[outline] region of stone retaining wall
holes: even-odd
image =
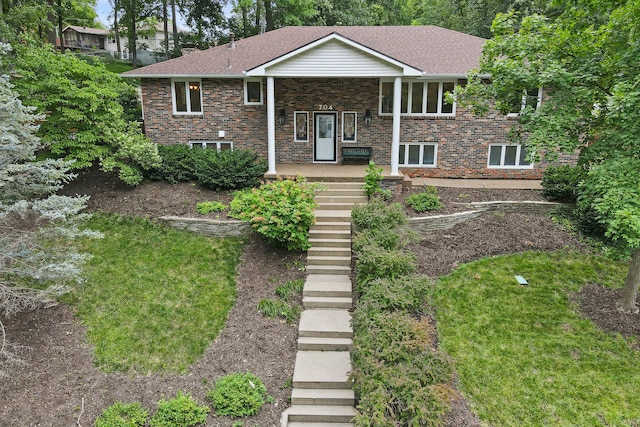
[[[218,237],[231,237],[246,236],[250,234],[251,228],[249,224],[236,220],[219,220],[200,218],[196,218],[169,216],[164,216],[157,219],[168,223],[173,227],[180,230],[186,230],[209,236]]]
[[[420,233],[425,233],[452,228],[456,225],[470,220],[479,216],[485,212],[518,213],[547,213],[566,205],[561,203],[529,201],[498,201],[492,202],[458,203],[459,205],[466,206],[476,210],[460,212],[448,215],[438,215],[426,217],[409,218],[408,225],[410,229]]]

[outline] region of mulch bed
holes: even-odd
[[[304,264],[306,254],[276,250],[252,236],[238,270],[236,302],[221,334],[186,375],[146,375],[101,372],[93,366],[91,346],[87,342],[84,329],[69,307],[63,305],[26,313],[5,321],[9,340],[30,348],[26,356],[26,365],[14,369],[9,377],[0,379],[0,424],[10,426],[90,426],[102,410],[117,400],[127,402],[138,400],[152,413],[159,398],[174,396],[180,390],[189,392],[204,404],[206,391],[217,378],[228,373],[250,371],[263,379],[273,402],[264,406],[259,414],[246,420],[245,425],[278,426],[281,412],[287,407],[290,390],[284,386],[292,376],[296,349],[297,326],[262,317],[255,308],[260,299],[273,297],[275,288],[288,280],[305,277],[299,266]],[[450,229],[423,236],[413,247],[421,273],[434,278],[448,273],[463,263],[483,257],[533,250],[569,249],[583,251],[588,249],[572,236],[556,227],[547,216],[537,215],[487,213],[478,218]],[[195,209],[198,202],[219,200],[226,204],[232,199],[231,193],[210,191],[189,183],[174,185],[154,181],[132,189],[106,175],[94,172],[83,175],[64,189],[65,194],[90,194],[89,211],[104,211],[153,218],[164,215],[197,216]],[[614,307],[618,292],[591,285],[575,297],[580,303],[580,311],[605,330],[638,337],[640,316],[621,317]],[[439,188],[438,193],[446,207],[432,214],[450,213],[468,209],[455,203],[501,200],[545,200],[537,191],[523,190]],[[464,399],[460,398],[454,404],[446,425],[453,427],[481,425]],[[207,426],[232,425],[232,419],[209,416]],[[207,217],[226,216],[225,212]]]

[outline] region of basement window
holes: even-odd
[[[233,142],[229,141],[210,141],[195,140],[189,141],[189,145],[191,148],[204,149],[210,149],[217,150],[218,152],[222,151],[233,150]]]

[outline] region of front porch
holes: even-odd
[[[541,190],[541,180],[509,179],[470,179],[448,178],[411,178],[405,174],[391,175],[391,165],[375,165],[383,169],[383,175],[385,182],[392,183],[403,188],[414,186],[425,186],[471,188],[504,188]],[[332,181],[337,182],[341,181],[364,180],[367,165],[310,164],[298,164],[280,163],[276,166],[277,174],[266,173],[264,177],[268,180],[294,177],[300,175],[311,181]]]

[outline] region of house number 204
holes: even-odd
[[[322,104],[318,104],[318,109],[322,111],[331,111],[333,110],[333,106],[332,105]]]

